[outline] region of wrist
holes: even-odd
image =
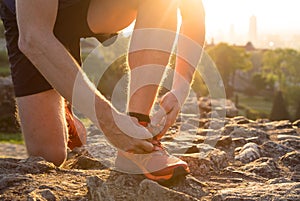
[[[189,91],[189,86],[186,88],[174,88],[170,90],[172,91],[170,91],[176,98],[181,108],[185,102],[186,98],[188,97]]]

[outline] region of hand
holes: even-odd
[[[110,116],[110,121],[100,125],[102,130],[110,143],[115,147],[124,151],[133,153],[140,154],[148,153],[153,151],[153,145],[151,142],[153,136],[146,128],[139,125],[137,120],[126,115],[117,112],[113,112],[113,115]]]
[[[169,91],[161,98],[160,105],[161,107],[158,112],[154,114],[154,115],[151,119],[151,123],[154,128],[157,127],[160,129],[154,134],[157,134],[155,139],[160,139],[174,123],[175,122],[179,112],[180,112],[181,106],[180,102],[175,94],[171,91]]]

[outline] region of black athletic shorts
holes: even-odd
[[[20,97],[38,93],[52,89],[52,87],[34,66],[18,48],[18,43],[19,33],[15,14],[11,12],[12,11],[1,1],[0,13],[4,26],[9,60],[11,68],[12,79],[14,84],[14,88],[16,97]],[[57,18],[54,29],[54,33],[57,38],[66,48],[79,64],[81,64],[80,49],[80,38],[91,37],[96,37],[101,42],[106,41],[104,45],[108,45],[114,41],[112,40],[105,41],[117,34],[94,34],[90,29],[87,22],[87,16],[90,0],[82,0],[77,3],[69,7],[58,10]]]

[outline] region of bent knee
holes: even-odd
[[[41,148],[33,150],[28,150],[28,155],[31,156],[36,156],[43,157],[46,161],[51,162],[56,166],[59,166],[63,164],[66,159],[67,155],[66,148],[64,147],[41,147]]]

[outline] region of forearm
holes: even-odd
[[[105,115],[100,115],[107,113],[106,111],[111,109],[110,105],[96,89],[92,83],[88,79],[82,71],[77,63],[60,42],[52,34],[46,35],[39,34],[31,36],[33,38],[27,41],[20,42],[20,48],[53,87],[56,90],[65,98],[73,104],[80,111],[93,121],[96,121],[96,115],[99,122],[93,122],[98,123],[105,122]],[[101,106],[101,113],[95,115],[95,103],[98,107]]]

